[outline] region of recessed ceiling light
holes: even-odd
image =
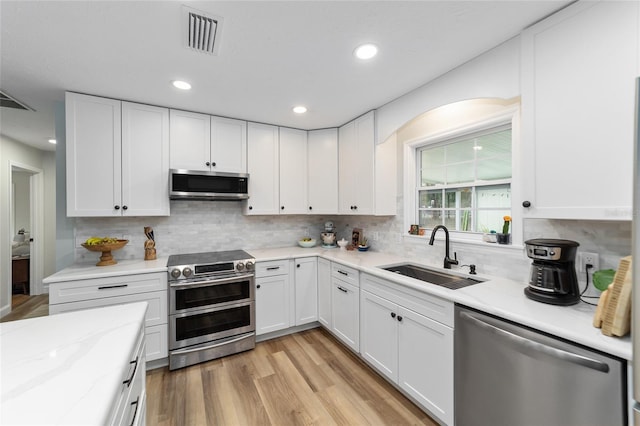
[[[184,90],[190,90],[192,85],[187,82],[179,80],[175,80],[173,81],[172,82],[173,86],[179,89]]]
[[[377,46],[369,43],[370,44],[364,44],[360,46],[355,49],[354,54],[357,58],[365,60],[373,58],[377,54],[378,50]]]
[[[307,108],[303,106],[296,106],[293,108],[293,112],[297,114],[303,114],[307,112]]]
[[[56,144],[57,143],[56,139],[49,139],[48,142],[52,144]]]

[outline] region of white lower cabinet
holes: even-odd
[[[295,259],[295,274],[294,278],[295,296],[295,326],[311,323],[318,320],[318,298],[317,257],[309,257],[307,258]]]
[[[111,426],[130,425],[145,425],[146,403],[146,378],[145,373],[146,369],[145,348],[145,329],[141,328],[135,347],[130,356],[130,362],[124,367],[122,376],[122,383],[113,414],[110,423]]]
[[[453,303],[404,288],[391,282],[364,274],[361,281],[360,351],[363,358],[378,371],[408,394],[420,405],[447,425],[453,425]],[[428,317],[434,310],[436,318],[447,318],[444,324]]]
[[[360,327],[359,318],[360,314],[359,309],[360,304],[359,273],[358,271],[332,262],[331,289],[331,317],[332,325],[331,330],[333,334],[355,352],[359,352],[360,346]]]
[[[148,303],[145,319],[145,331],[147,338],[145,358],[150,361],[168,357],[168,324],[167,275],[164,271],[151,273],[136,274],[99,278],[53,282],[49,284],[49,311],[50,315],[100,307],[110,306],[143,301]]]
[[[291,324],[290,317],[290,285],[289,260],[281,260],[283,261],[261,262],[256,263],[256,276],[255,280],[256,290],[255,294],[256,302],[256,335],[264,334],[288,328]]]
[[[318,258],[318,320],[320,324],[329,330],[332,330],[331,299],[331,290],[332,286],[331,279],[331,262],[322,258]]]

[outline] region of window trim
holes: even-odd
[[[451,126],[427,136],[423,136],[404,142],[403,153],[403,166],[404,229],[408,230],[411,224],[416,223],[417,201],[417,179],[418,149],[424,146],[436,144],[486,130],[507,125],[511,125],[512,135],[512,166],[511,189],[512,244],[508,247],[523,247],[523,219],[521,209],[517,208],[520,198],[522,177],[520,163],[520,105],[518,103],[506,107],[500,112],[487,115],[473,122],[457,126]],[[494,246],[496,244],[482,243],[482,233],[477,233],[450,231],[450,238],[454,241],[480,243]],[[426,239],[431,235],[429,231],[423,236],[418,237]],[[404,232],[403,236],[408,236],[408,232]]]

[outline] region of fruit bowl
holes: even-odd
[[[315,239],[311,239],[309,240],[299,240],[298,243],[299,246],[306,248],[314,247],[316,245],[316,241]]]
[[[102,254],[99,261],[95,266],[104,266],[113,265],[118,262],[112,257],[111,251],[120,249],[125,246],[128,242],[128,240],[122,240],[118,239],[117,242],[109,243],[103,243],[90,245],[85,243],[80,244],[89,251],[96,252],[101,252]]]

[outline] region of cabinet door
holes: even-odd
[[[318,320],[324,327],[330,330],[332,329],[331,300],[331,290],[332,286],[331,279],[331,265],[329,261],[325,259],[319,258],[318,261]]]
[[[339,181],[339,214],[354,214],[355,201],[356,197],[356,179],[357,167],[354,162],[357,160],[357,144],[355,132],[355,124],[353,121],[339,128],[338,143],[339,173],[338,171]]]
[[[289,275],[279,275],[256,279],[256,334],[259,335],[288,328],[290,326],[289,317],[289,306],[290,301],[289,296],[290,288]]]
[[[374,170],[375,130],[374,112],[372,111],[355,120],[355,131],[357,150],[357,155],[352,164],[356,167],[355,180],[355,207],[354,212],[358,214],[374,214]]]
[[[278,127],[254,123],[249,123],[247,131],[248,159],[247,169],[250,175],[248,185],[249,199],[245,204],[245,214],[256,215],[279,214],[279,136]]]
[[[169,109],[126,102],[122,102],[122,207],[123,215],[136,216],[168,216],[170,207],[168,192],[169,150]]]
[[[361,291],[360,343],[361,355],[381,373],[397,384],[398,376],[398,305],[366,291]]]
[[[332,330],[335,336],[341,340],[350,348],[356,352],[359,352],[359,288],[338,279],[332,278]]]
[[[280,128],[279,151],[279,174],[280,178],[279,187],[280,214],[306,214],[308,210],[307,195],[307,133],[304,131],[286,128]]]
[[[67,216],[120,216],[122,200],[121,191],[121,107],[120,101],[73,93],[66,93],[65,101],[66,117],[66,168],[67,190]]]
[[[211,116],[211,171],[228,172],[247,173],[247,121]]]
[[[375,130],[374,112],[372,111],[364,115],[340,128],[338,141],[339,155],[339,212],[343,214],[373,214],[374,208],[374,164]]]
[[[210,170],[211,153],[211,119],[209,115],[176,110],[170,110],[170,164],[172,169],[178,169],[208,171]]]
[[[531,207],[523,208],[524,217],[609,220],[630,220],[632,215],[634,89],[636,77],[640,74],[640,31],[638,2],[577,2],[522,33],[522,155],[524,194],[517,204],[528,201]]]
[[[318,320],[318,294],[317,257],[312,258],[295,259],[295,325],[300,325],[316,321]]]
[[[399,386],[417,400],[420,404],[449,425],[453,425],[453,384],[454,380],[453,371],[453,329],[407,309],[400,307],[398,312]]]
[[[307,150],[308,190],[308,214],[336,214],[338,209],[338,129],[324,129],[322,130],[309,131],[308,136]]]

